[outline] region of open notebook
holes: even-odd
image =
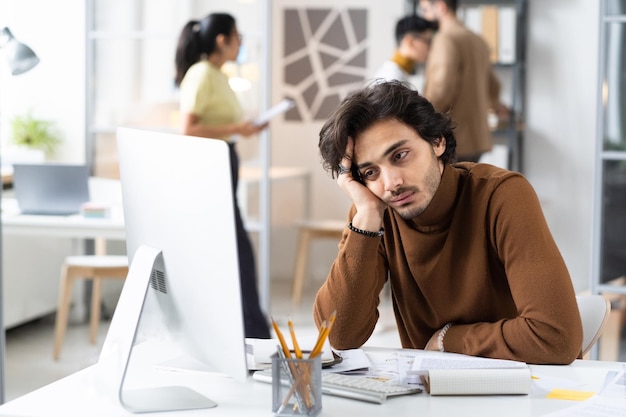
[[[429,395],[488,395],[511,394],[530,394],[532,381],[530,370],[526,363],[515,361],[476,357],[458,354],[437,352],[427,356],[417,356],[408,374],[420,377]]]

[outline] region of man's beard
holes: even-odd
[[[425,196],[425,199],[415,206],[415,203],[409,204],[405,207],[392,207],[403,219],[408,220],[416,217],[423,213],[430,204],[436,191],[438,188],[441,181],[441,175],[438,164],[436,162],[431,164],[425,176],[424,187],[421,194]],[[420,190],[416,187],[408,187],[400,188],[392,192],[392,197],[399,195],[407,191],[411,191],[417,194]]]

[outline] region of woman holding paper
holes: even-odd
[[[228,81],[228,77],[221,69],[225,62],[236,60],[241,44],[241,36],[238,31],[235,20],[231,15],[223,13],[213,13],[198,21],[192,19],[183,28],[179,37],[175,58],[176,72],[175,83],[180,89],[180,111],[182,122],[182,133],[186,135],[220,139],[227,141],[230,149],[233,191],[239,258],[239,263],[245,331],[246,337],[259,338],[269,338],[269,325],[260,308],[257,286],[256,271],[253,249],[243,223],[236,199],[239,159],[232,138],[233,134],[248,137],[258,133],[267,127],[267,123],[257,124],[251,121],[242,121],[243,112],[240,104]]]

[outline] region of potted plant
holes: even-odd
[[[37,149],[43,151],[48,156],[52,156],[56,151],[58,146],[61,142],[61,136],[54,122],[35,118],[30,111],[28,114],[15,116],[11,121],[12,135],[12,141],[15,145],[29,149]]]

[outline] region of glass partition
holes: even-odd
[[[605,75],[602,87],[602,103],[605,110],[604,117],[604,133],[603,142],[605,151],[626,151],[626,139],[624,134],[626,130],[626,38],[626,22],[613,22],[607,24],[605,28],[606,47],[605,52]]]
[[[606,12],[605,12],[607,16],[617,15],[621,15],[625,13],[626,11],[626,0],[610,0],[606,1]]]

